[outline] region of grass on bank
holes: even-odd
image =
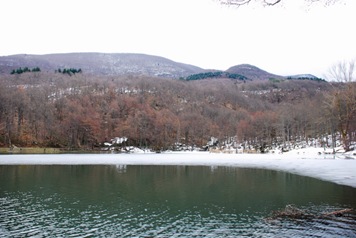
[[[5,147],[0,147],[0,154],[54,154],[63,152],[60,149],[56,148],[51,148],[33,147],[17,147],[13,148]]]

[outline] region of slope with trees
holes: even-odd
[[[184,81],[145,76],[96,76],[85,74],[72,75],[41,72],[35,75],[28,74],[0,76],[0,146],[44,146],[71,149],[78,148],[91,150],[100,147],[102,143],[116,137],[125,137],[129,139],[124,144],[141,147],[148,147],[155,150],[173,149],[176,144],[204,147],[213,136],[223,143],[232,140],[263,152],[276,145],[288,146],[299,141],[321,140],[332,132],[335,135],[344,133],[340,123],[345,126],[346,121],[341,121],[336,117],[325,116],[328,97],[335,90],[349,90],[349,83],[329,83],[317,81],[292,80],[278,81],[241,81],[225,78],[213,78],[195,81]],[[354,111],[351,118],[346,116],[349,120],[347,127],[347,141],[354,140],[355,132]],[[328,108],[330,113],[340,112]],[[341,108],[349,112],[347,106]]]

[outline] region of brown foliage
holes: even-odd
[[[320,128],[315,125],[315,118],[310,113],[317,115],[323,108],[315,108],[313,102],[319,100],[321,93],[316,93],[316,87],[323,91],[326,86],[320,83],[292,82],[271,83],[261,82],[244,83],[226,79],[210,79],[192,82],[141,76],[99,77],[82,74],[70,76],[42,72],[34,75],[1,76],[0,81],[0,140],[3,145],[32,145],[55,146],[70,148],[92,148],[115,137],[128,137],[131,145],[154,148],[158,150],[168,149],[176,142],[199,146],[205,145],[212,135],[221,141],[237,135],[241,142],[247,140],[260,149],[281,138],[295,139],[300,136],[307,136],[311,133],[318,134]],[[289,97],[281,97],[279,101],[269,100],[277,91],[281,94],[288,92]]]

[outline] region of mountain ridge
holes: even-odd
[[[192,65],[178,62],[159,56],[135,53],[111,53],[89,52],[80,52],[76,53],[65,53],[37,55],[33,54],[21,54],[5,56],[0,56],[0,74],[7,74],[21,67],[26,67],[33,68],[38,67],[43,71],[53,71],[65,68],[75,68],[80,69],[87,74],[115,76],[122,75],[143,75],[159,77],[174,78],[186,78],[191,75],[209,72],[219,70],[211,69],[205,69]],[[247,64],[241,64],[233,66],[222,72],[234,74],[242,75],[251,80],[287,79],[288,76],[283,76],[270,73],[253,65]],[[302,75],[311,75],[309,74],[299,74]]]
[[[205,70],[203,69],[189,64],[179,63],[163,57],[143,54],[125,53],[103,53],[89,52],[87,53],[72,53],[50,54],[40,55],[24,54],[5,56],[0,57],[0,73],[4,74],[8,73],[17,68],[22,67],[40,67],[42,71],[53,71],[59,68],[81,68],[85,73],[102,75],[121,75],[128,74],[158,76],[172,78],[186,77],[191,74],[202,72]]]

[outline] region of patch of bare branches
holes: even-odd
[[[265,6],[274,6],[286,1],[280,0],[218,0],[221,4],[225,5],[238,6],[248,5],[248,4],[253,2],[260,3]],[[342,0],[304,0],[306,4],[310,4],[318,2],[320,2],[326,5],[331,5]]]
[[[313,218],[314,216],[314,215],[307,212],[294,206],[295,205],[288,204],[290,205],[286,205],[286,206],[284,209],[275,211],[272,212],[272,216],[267,219],[267,220],[286,219],[302,219]]]
[[[300,209],[293,205],[289,204],[285,208],[281,210],[273,211],[271,216],[265,220],[270,221],[284,219],[298,220],[303,219],[329,219],[334,217],[337,216],[337,217],[342,216],[348,214],[354,213],[356,212],[352,209],[346,208],[348,209],[343,209],[325,213],[321,214],[322,215],[314,214],[310,213],[304,210]]]

